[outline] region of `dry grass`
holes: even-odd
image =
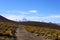
[[[33,33],[37,36],[41,35],[46,39],[54,39],[58,38],[60,40],[60,30],[50,28],[40,27],[28,26],[24,26],[25,29],[29,32]]]
[[[17,27],[17,25],[12,23],[6,22],[0,22],[0,40],[11,40],[9,39],[13,40],[14,38],[14,34]]]

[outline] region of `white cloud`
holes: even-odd
[[[58,15],[52,16],[54,15],[50,16],[32,16],[27,18],[60,18],[60,16]]]
[[[22,15],[17,15],[7,14],[3,14],[5,15],[1,15],[11,20],[22,20],[23,18],[27,18],[29,20],[33,20],[31,19],[35,20],[44,19],[51,19],[60,18],[60,16],[59,15],[55,15],[54,17],[54,15],[50,16],[34,16]]]
[[[49,16],[45,16],[39,18],[60,18],[60,15],[51,15]]]
[[[37,13],[37,10],[31,10],[28,12],[29,11],[25,12],[23,11],[19,11],[13,10],[15,11],[7,11],[3,14],[1,13],[3,16],[11,20],[16,20],[14,21],[19,20],[23,20],[21,19],[26,18],[28,20],[34,20],[38,21],[42,20],[46,21],[48,18],[48,20],[51,19],[60,19],[60,15],[56,15],[44,16],[34,16],[36,15],[30,16],[31,14],[32,13]],[[26,14],[30,14],[29,16]],[[16,16],[16,14],[17,14],[17,15]],[[30,13],[29,13],[29,12],[30,12]]]
[[[30,10],[27,12],[33,13],[37,13],[37,10]]]
[[[11,14],[23,14],[24,15],[33,13],[37,13],[37,10],[32,10],[26,11],[14,10],[9,10],[11,11],[6,11],[6,13]]]
[[[49,16],[52,18],[60,18],[60,15],[56,15],[54,16]]]
[[[16,10],[12,10],[10,11],[6,11],[6,13],[10,13],[17,14],[30,14],[27,12]]]

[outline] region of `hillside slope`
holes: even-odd
[[[4,17],[0,15],[0,40],[11,40],[9,39],[14,40],[14,37],[16,36],[14,36],[16,28],[17,28],[17,22],[7,19]]]
[[[20,22],[21,25],[31,26],[42,27],[48,28],[59,29],[60,31],[60,25],[58,25],[54,23],[49,23],[43,22],[31,21],[28,21],[24,22]]]
[[[6,18],[0,15],[0,22],[7,22],[14,23],[18,23],[15,21],[13,21]]]

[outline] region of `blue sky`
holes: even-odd
[[[11,20],[23,20],[21,19],[26,18],[28,20],[37,21],[50,22],[56,23],[60,23],[60,0],[0,0],[0,15],[1,15]]]

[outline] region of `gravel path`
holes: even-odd
[[[16,32],[17,40],[44,40],[42,36],[34,36],[34,34],[28,32],[21,26],[19,26],[16,31],[17,33]]]

